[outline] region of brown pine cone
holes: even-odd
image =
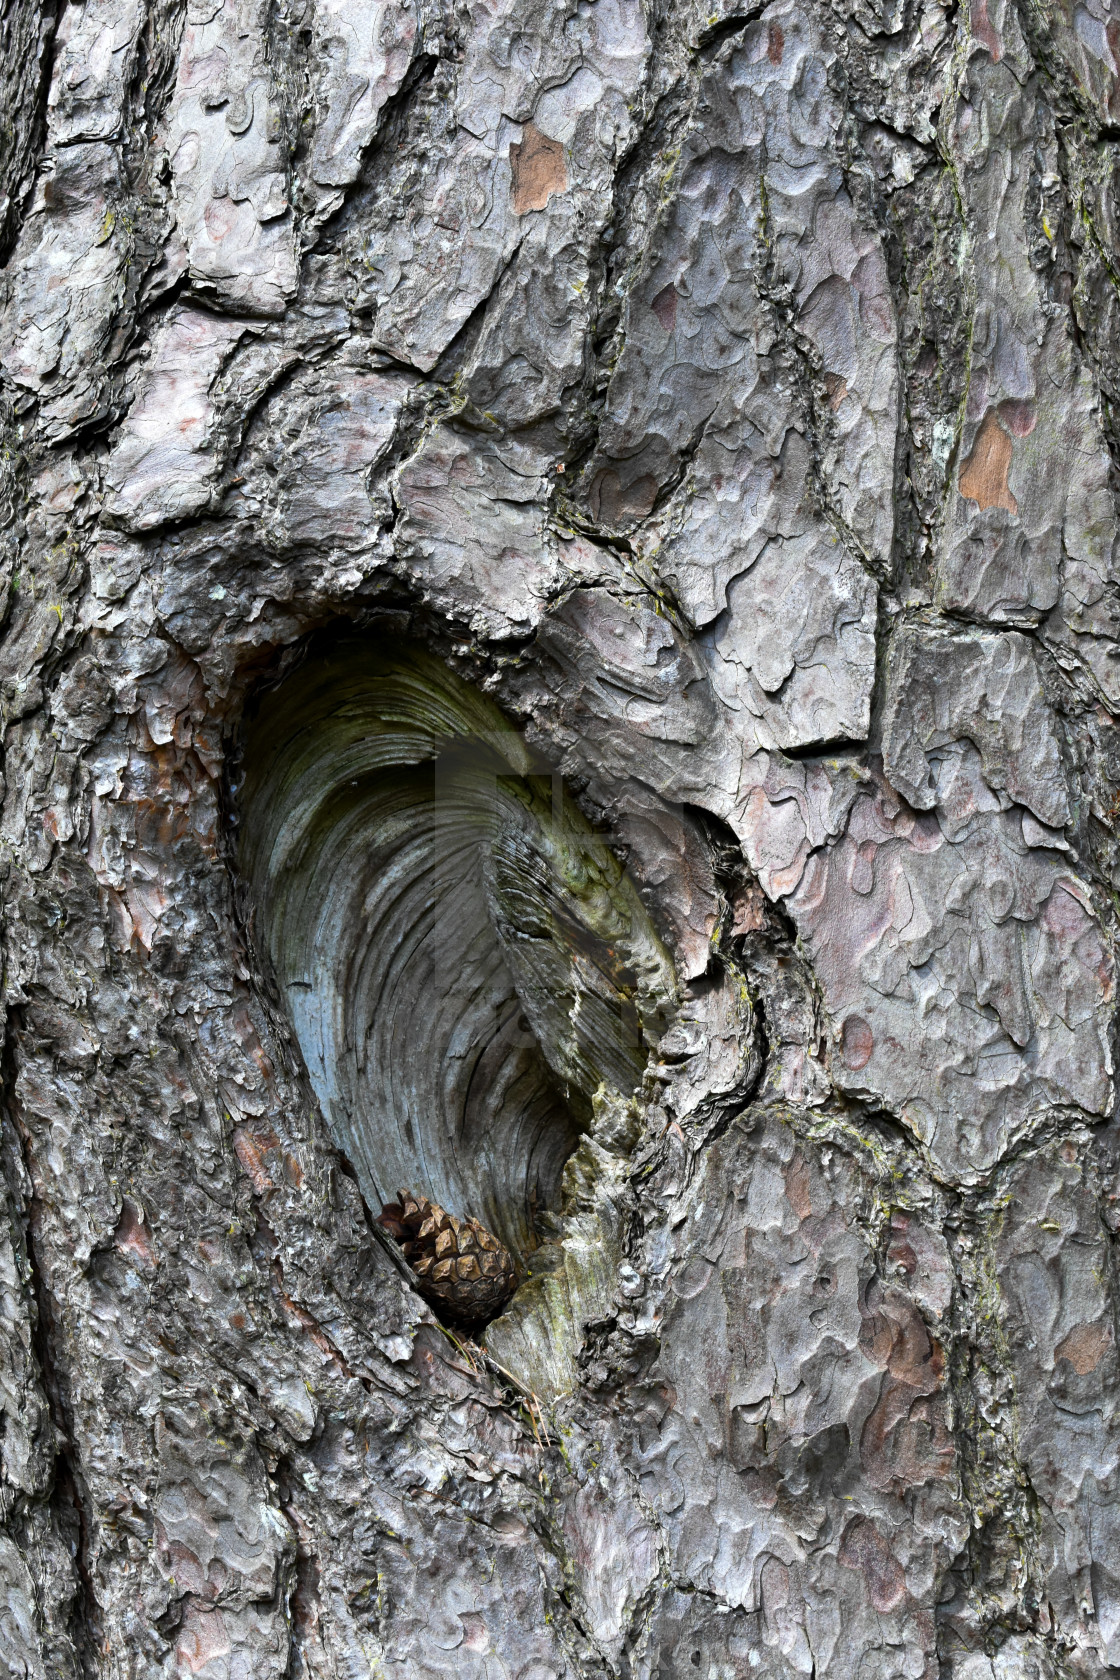
[[[425,1197],[401,1189],[398,1201],[385,1205],[378,1219],[379,1225],[396,1239],[418,1279],[419,1291],[441,1316],[465,1328],[479,1328],[499,1313],[515,1289],[517,1281],[513,1259],[505,1247],[473,1218],[461,1221]]]

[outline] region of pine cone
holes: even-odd
[[[401,1189],[398,1201],[385,1205],[377,1223],[396,1239],[417,1277],[419,1291],[442,1316],[466,1328],[479,1328],[497,1315],[515,1289],[517,1281],[513,1259],[505,1247],[473,1218],[461,1221],[425,1197]]]

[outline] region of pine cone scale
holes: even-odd
[[[398,1242],[417,1279],[417,1288],[441,1316],[466,1328],[479,1328],[501,1311],[518,1283],[513,1259],[499,1240],[472,1218],[460,1220],[427,1198],[401,1189],[397,1202],[386,1204],[377,1220],[380,1226]]]

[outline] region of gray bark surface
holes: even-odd
[[[1114,963],[1120,901],[1120,15],[1100,0],[767,0],[275,0],[5,0],[0,10],[0,270],[2,1093],[0,1137],[0,1680],[731,1680],[1085,1680],[1120,1669],[1120,1487]],[[440,1325],[375,1215],[404,1184],[499,1234],[524,1281],[477,1340]]]

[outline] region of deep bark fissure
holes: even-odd
[[[87,1509],[82,1492],[82,1474],[75,1447],[73,1396],[68,1392],[69,1374],[63,1348],[59,1344],[58,1316],[36,1254],[36,1196],[32,1163],[27,1157],[25,1132],[20,1123],[17,1084],[22,1021],[17,1011],[9,1013],[0,1061],[0,1099],[6,1131],[16,1140],[30,1192],[26,1206],[20,1209],[25,1219],[22,1253],[26,1263],[35,1374],[41,1381],[49,1409],[51,1467],[44,1505],[48,1516],[68,1550],[76,1577],[77,1589],[64,1632],[70,1641],[81,1673],[88,1677],[97,1673],[97,1649],[103,1630],[90,1564],[91,1537]],[[37,1605],[45,1625],[48,1621],[47,1606]],[[9,1205],[13,1205],[12,1188],[7,1186]]]

